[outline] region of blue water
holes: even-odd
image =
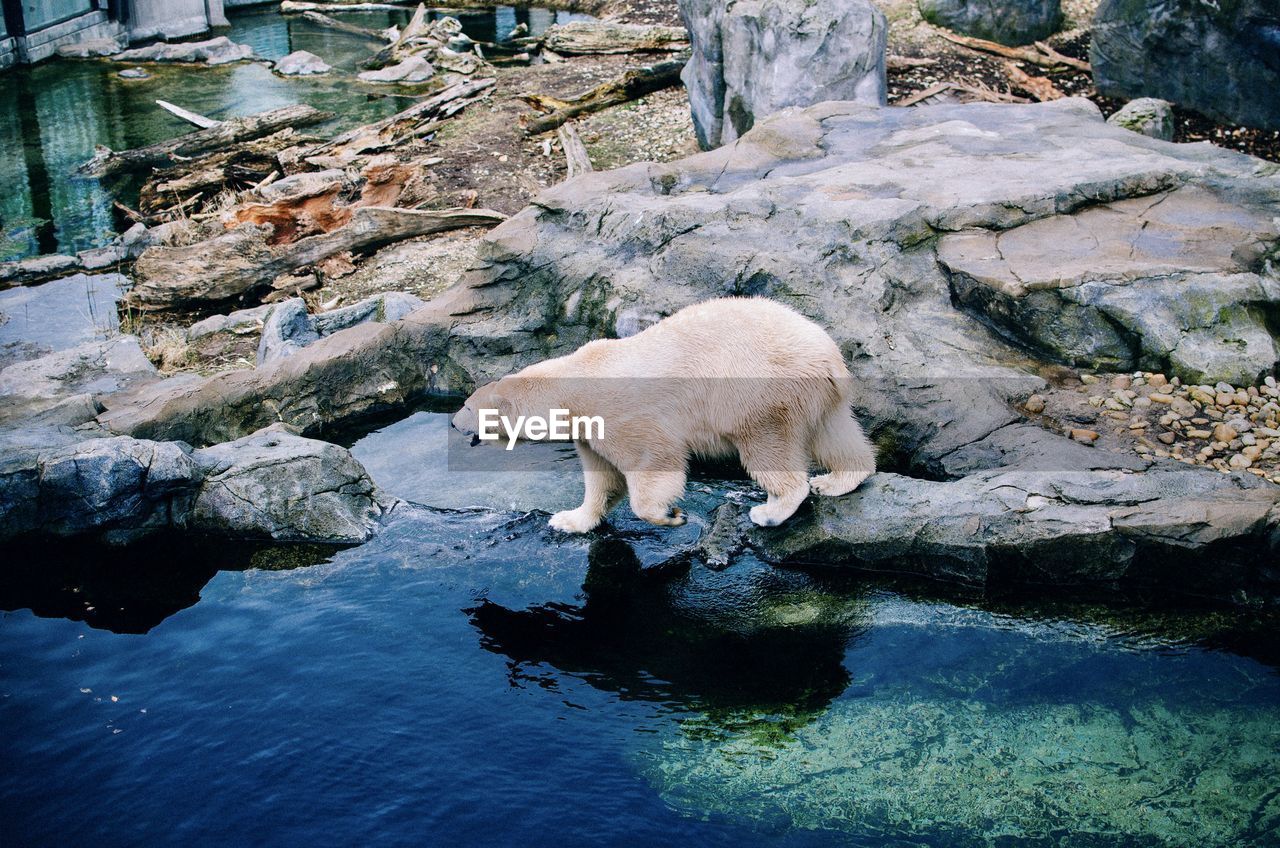
[[[0,809],[8,845],[751,845],[1186,844],[1273,844],[1280,833],[1280,683],[1274,621],[1234,613],[962,601],[843,577],[773,568],[746,557],[722,572],[674,556],[696,537],[711,499],[698,496],[691,525],[672,531],[645,528],[621,514],[595,539],[572,539],[547,532],[544,515],[482,510],[406,509],[376,541],[346,550],[295,548],[255,550],[176,539],[119,554],[72,550],[6,554],[0,618],[0,724],[5,730]],[[357,450],[369,457],[391,449],[406,425],[394,425]],[[436,418],[418,416],[408,430],[436,427]],[[1091,803],[1089,783],[1115,796]]]

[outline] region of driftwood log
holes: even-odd
[[[378,51],[371,57],[361,64],[362,68],[369,70],[377,70],[397,63],[408,57],[410,43],[414,39],[427,33],[427,11],[425,5],[419,4],[410,20],[403,28],[394,42]]]
[[[519,39],[520,43],[540,43],[548,49],[563,55],[612,54],[647,52],[674,52],[689,49],[688,33],[684,28],[670,26],[621,24],[602,21],[577,21],[550,26],[540,37]]]
[[[495,226],[507,217],[491,210],[414,210],[379,207],[357,208],[348,224],[331,232],[319,234],[274,249],[266,243],[271,228],[247,223],[218,236],[189,246],[148,248],[138,259],[134,269],[136,284],[123,300],[128,307],[149,311],[211,306],[268,288],[276,278],[343,252],[362,252],[405,239],[470,226]]]
[[[558,128],[557,134],[567,161],[567,179],[594,170],[587,149],[572,123],[567,123]]]
[[[1077,70],[1091,73],[1092,69],[1089,63],[1066,56],[1042,42],[1036,42],[1034,47],[1012,47],[983,39],[965,36],[941,30],[937,33],[943,38],[952,42],[971,49],[1037,65],[1049,69],[1065,66]]]
[[[410,137],[424,134],[435,120],[453,115],[482,95],[496,83],[494,78],[486,78],[455,83],[436,94],[394,115],[371,124],[358,127],[339,135],[330,141],[306,151],[301,156],[306,160],[321,159],[320,165],[328,166],[336,163],[322,160],[331,159],[339,163],[350,160],[361,153],[383,149]]]
[[[207,129],[218,125],[222,122],[182,108],[163,100],[157,99],[156,104],[177,117],[202,129]]]
[[[284,14],[298,14],[308,12],[364,12],[387,11],[400,11],[404,10],[404,4],[379,3],[375,2],[365,3],[341,3],[293,2],[293,0],[283,0],[280,5],[280,11]]]
[[[358,37],[365,38],[380,44],[385,44],[387,40],[379,31],[344,22],[317,11],[306,11],[301,14],[304,19],[321,26]]]
[[[525,120],[525,131],[531,135],[554,130],[573,118],[636,99],[652,92],[681,84],[680,74],[685,60],[672,60],[628,71],[619,77],[604,83],[575,98],[563,100],[544,95],[525,93],[517,96],[535,108],[549,114]]]
[[[279,169],[278,154],[285,149],[311,140],[289,128],[266,137],[239,143],[219,152],[185,163],[156,171],[142,186],[139,193],[138,210],[147,216],[157,216],[174,209],[196,193],[210,198],[227,189],[242,189],[255,186]]]
[[[1036,100],[1043,102],[1062,98],[1067,96],[1052,83],[1048,78],[1029,75],[1012,61],[1007,61],[1002,64],[1010,80],[1013,87],[1029,94]]]
[[[286,128],[313,125],[330,119],[334,114],[321,111],[307,105],[294,105],[245,117],[229,119],[209,128],[195,131],[179,137],[143,147],[119,152],[101,147],[90,161],[81,166],[80,171],[91,176],[108,177],[121,173],[174,164],[179,161],[219,151],[230,145],[270,135]]]
[[[951,92],[967,96],[979,101],[998,103],[1029,103],[1028,99],[990,89],[950,82],[941,82],[928,87],[891,104],[895,107],[907,107],[914,106],[939,95]]]

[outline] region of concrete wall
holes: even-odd
[[[58,46],[92,39],[115,38],[120,34],[120,26],[109,19],[105,11],[93,11],[18,38],[14,39],[16,59],[19,63],[32,64],[53,56]]]
[[[128,0],[127,28],[129,40],[134,42],[152,39],[171,40],[204,33],[212,26],[226,26],[227,22],[223,8],[223,0]]]
[[[213,27],[227,26],[223,0],[125,0],[127,22],[123,25],[110,19],[105,9],[76,13],[76,9],[89,4],[60,4],[43,0],[25,9],[28,34],[21,36],[12,36],[3,30],[3,18],[0,18],[0,69],[16,64],[32,64],[53,56],[59,46],[95,39],[118,39],[123,35],[130,42],[158,39],[172,40],[205,34]],[[56,19],[63,8],[71,15],[68,19],[39,28],[39,22]]]

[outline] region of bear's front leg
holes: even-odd
[[[586,533],[596,527],[607,513],[617,504],[625,490],[625,480],[620,471],[582,440],[574,443],[583,466],[584,482],[584,492],[583,503],[575,509],[558,512],[551,516],[549,524],[552,528],[570,533]]]

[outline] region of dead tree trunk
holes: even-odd
[[[179,161],[218,151],[230,145],[266,136],[287,128],[316,124],[331,119],[334,114],[320,111],[308,105],[296,105],[244,117],[226,120],[214,126],[145,147],[119,152],[101,148],[90,161],[81,166],[80,171],[91,176],[108,177],[122,172],[135,171],[172,164]]]
[[[365,151],[380,149],[392,145],[407,136],[419,134],[424,123],[454,114],[473,99],[494,85],[496,79],[488,78],[457,83],[397,114],[368,125],[357,127],[302,154],[302,158],[307,159],[318,157],[335,156],[340,159],[349,159]]]
[[[566,101],[539,94],[523,94],[518,96],[541,111],[549,113],[543,116],[526,120],[525,131],[532,135],[556,129],[572,118],[636,99],[649,93],[680,84],[680,72],[685,64],[684,60],[673,60],[625,72],[622,76],[602,84],[579,96]]]
[[[521,43],[540,43],[559,54],[572,55],[653,52],[673,52],[689,49],[688,33],[683,27],[621,24],[598,21],[579,21],[549,27],[540,37],[520,39]]]
[[[263,138],[239,143],[226,150],[203,157],[196,161],[158,170],[144,184],[139,193],[138,209],[146,216],[156,216],[173,209],[195,194],[213,197],[225,189],[242,189],[256,185],[280,168],[277,155],[283,150],[310,140],[300,136],[292,129],[286,129]]]
[[[569,179],[584,173],[592,171],[593,167],[587,150],[577,131],[571,123],[567,123],[558,128],[557,134],[567,161],[567,170]]]
[[[197,244],[179,247],[154,247],[144,251],[135,264],[136,285],[125,298],[126,305],[143,310],[177,309],[225,302],[269,286],[279,275],[308,266],[345,251],[360,252],[405,239],[468,226],[494,226],[507,217],[491,210],[414,210],[380,207],[356,208],[349,223],[331,232],[311,236],[277,249],[269,246],[266,239],[271,227],[246,224]]]
[[[301,16],[313,23],[345,33],[374,41],[380,44],[385,44],[387,40],[382,34],[374,30],[338,20],[320,12],[312,11],[304,11]]]

